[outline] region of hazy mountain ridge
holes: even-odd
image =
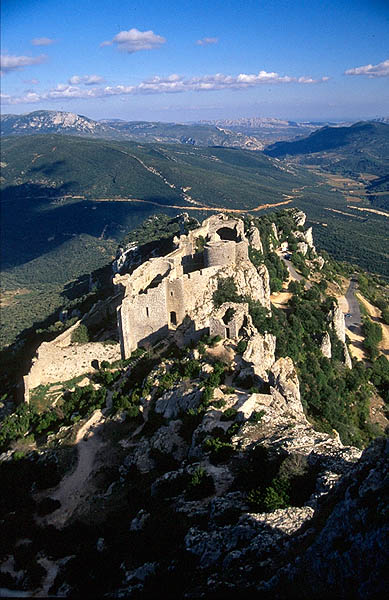
[[[280,142],[267,146],[263,153],[274,158],[296,157],[300,158],[303,164],[312,164],[316,163],[330,171],[338,172],[342,170],[358,175],[363,172],[379,176],[387,175],[389,168],[389,125],[384,122],[373,122],[359,122],[347,127],[325,127],[314,132],[305,138],[289,142]]]
[[[6,114],[1,116],[1,127],[2,135],[29,135],[54,133],[59,134],[85,136],[110,139],[170,143],[178,143],[202,146],[218,146],[241,147],[256,150],[260,150],[264,147],[260,140],[242,133],[223,130],[213,125],[169,123],[137,121],[129,122],[118,119],[107,119],[96,121],[83,116],[72,113],[57,111],[37,111],[23,115]]]
[[[115,135],[115,131],[108,126],[88,118],[84,116],[69,112],[41,110],[22,115],[6,114],[1,115],[1,131],[2,135],[27,135],[47,133],[62,133],[78,135],[94,135],[103,137],[107,135]]]

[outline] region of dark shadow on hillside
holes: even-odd
[[[30,168],[30,172],[35,173],[41,173],[48,176],[53,175],[55,175],[60,169],[60,168],[66,164],[66,161],[62,160],[61,160],[45,164],[38,167],[36,167]]]
[[[37,349],[42,342],[51,341],[66,329],[57,329],[55,324],[59,321],[60,308],[57,308],[45,318],[35,322],[29,327],[20,332],[13,343],[0,351],[0,364],[2,368],[0,372],[0,388],[3,393],[8,393],[9,398],[17,402],[21,401],[23,391],[20,385],[21,379],[30,369],[32,359]],[[85,315],[95,303],[114,295],[114,290],[111,284],[111,267],[109,263],[104,267],[80,276],[77,281],[67,285],[62,294],[67,300],[73,300],[68,316],[70,319],[72,311],[76,309],[77,314]],[[97,284],[96,290],[88,295],[90,275]],[[92,342],[95,329],[98,332],[99,324],[90,331]]]
[[[21,265],[52,251],[74,236],[84,234],[99,238],[120,240],[128,229],[133,229],[150,215],[160,211],[176,215],[178,210],[165,208],[163,202],[169,202],[166,198],[150,196],[150,200],[161,206],[120,202],[98,202],[85,198],[65,198],[68,196],[80,194],[78,182],[69,182],[57,188],[36,184],[25,184],[18,186],[9,186],[3,190],[1,203],[2,231],[1,241],[2,259],[1,269],[9,269]]]

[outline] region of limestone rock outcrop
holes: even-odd
[[[320,345],[320,349],[323,355],[324,356],[330,359],[332,355],[331,340],[328,332],[326,332],[323,336]]]
[[[186,391],[183,385],[171,391],[165,392],[165,394],[156,402],[155,411],[160,414],[166,419],[176,418],[181,414],[191,409],[193,410],[197,409],[201,402],[201,392],[197,390],[193,391]]]
[[[301,241],[297,243],[297,251],[300,253],[304,256],[307,254],[308,250],[309,247],[307,243],[303,241]]]
[[[342,343],[343,347],[344,358],[344,362],[347,367],[351,369],[352,367],[352,363],[350,355],[345,341],[346,339],[346,333],[345,320],[344,315],[339,306],[337,302],[335,302],[333,307],[329,314],[329,319],[330,325],[338,339]]]
[[[299,414],[302,411],[299,382],[295,366],[291,358],[287,357],[281,357],[272,366],[269,375],[269,381],[272,386],[278,390],[292,410],[296,410]]]
[[[387,439],[378,439],[363,454],[359,462],[347,472],[318,512],[311,525],[311,530],[306,539],[307,549],[292,566],[288,566],[289,575],[282,582],[279,576],[279,591],[291,585],[293,590],[299,588],[299,597],[305,600],[309,598],[337,597],[341,599],[352,598],[359,600],[378,598],[385,596],[388,584],[387,562],[389,555],[388,490],[389,456],[389,443]]]
[[[306,219],[306,215],[304,212],[297,209],[292,209],[292,215],[297,227],[302,227],[305,225]]]
[[[247,235],[248,240],[250,245],[255,249],[262,253],[263,253],[263,247],[259,231],[257,227],[253,226],[248,230]]]
[[[245,352],[243,354],[243,358],[246,362],[251,363],[255,374],[264,379],[267,379],[266,371],[270,369],[275,361],[275,357],[276,339],[274,335],[266,332],[265,334],[255,333],[249,338]]]
[[[140,260],[138,257],[138,247],[136,243],[131,243],[128,247],[124,248],[119,248],[117,253],[116,258],[112,264],[113,274],[120,274],[124,272],[130,270],[131,266]]]
[[[294,232],[295,237],[306,244],[306,245],[314,251],[315,251],[314,243],[313,242],[313,238],[312,227],[311,227],[304,231],[298,231]]]
[[[329,314],[330,325],[334,331],[336,335],[341,342],[345,342],[346,338],[345,327],[345,322],[344,315],[339,306],[337,302],[335,302],[333,307]]]

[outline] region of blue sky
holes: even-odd
[[[2,112],[21,113],[42,109],[73,111],[94,118],[122,118],[128,120],[192,121],[196,120],[260,116],[296,119],[355,119],[389,115],[389,0],[182,0],[150,1],[106,0],[2,0]]]

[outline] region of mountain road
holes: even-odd
[[[356,280],[352,278],[349,285],[348,289],[345,295],[348,305],[348,311],[345,316],[345,323],[347,328],[352,331],[356,333],[360,333],[361,323],[362,325],[361,314],[359,304],[357,299],[355,293],[358,289],[358,284]]]

